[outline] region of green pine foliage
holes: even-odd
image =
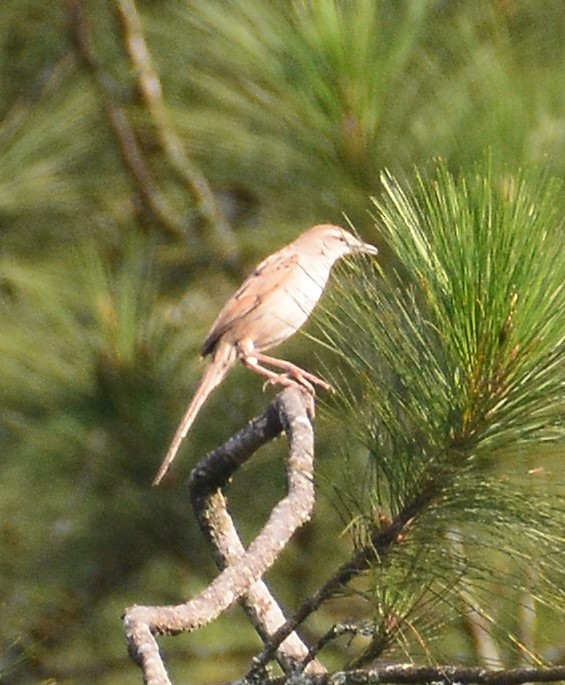
[[[358,266],[352,278],[343,280],[335,310],[324,319],[327,342],[343,359],[340,398],[369,457],[371,468],[360,483],[351,478],[350,493],[341,497],[358,547],[368,546],[386,523],[410,507],[413,517],[401,540],[376,562],[361,592],[375,612],[374,638],[365,658],[380,656],[394,641],[410,653],[427,642],[427,629],[446,621],[446,612],[458,620],[475,607],[505,650],[515,647],[528,661],[544,645],[553,625],[563,622],[565,575],[563,535],[565,493],[558,481],[564,457],[565,317],[565,263],[562,257],[563,225],[563,183],[533,171],[511,172],[486,162],[454,175],[443,162],[405,188],[387,174],[383,175],[384,194],[374,202],[377,225],[398,259],[397,268],[387,274],[379,267]],[[514,631],[518,606],[529,596],[547,617],[537,645],[523,645]]]

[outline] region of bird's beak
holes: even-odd
[[[376,255],[380,252],[377,247],[367,243],[358,242],[360,243],[352,247],[352,253],[362,253],[367,254]]]

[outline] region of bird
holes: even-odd
[[[214,322],[202,347],[202,357],[212,358],[175,433],[165,457],[153,481],[153,485],[158,485],[170,467],[182,443],[200,410],[212,391],[221,383],[239,359],[247,368],[267,378],[266,384],[297,385],[314,395],[314,385],[332,389],[328,383],[288,361],[265,355],[264,351],[276,347],[299,330],[308,319],[324,290],[334,263],[345,255],[361,253],[376,255],[379,248],[362,241],[342,227],[331,224],[321,224],[310,228],[293,241],[261,262],[226,303]]]

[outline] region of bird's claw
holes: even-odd
[[[297,377],[291,374],[282,373],[266,380],[262,387],[264,392],[267,388],[274,385],[281,385],[285,387],[296,387],[303,395],[306,402],[306,410],[311,421],[315,418],[315,400],[316,396],[314,386],[308,381],[302,377]],[[331,386],[327,386],[332,390]]]
[[[285,373],[281,373],[266,380],[262,387],[264,392],[270,386],[280,385],[284,387],[288,387],[292,386],[297,387],[302,390],[306,390],[310,395],[315,395],[315,389],[313,385],[303,377],[299,377],[292,374]]]
[[[264,393],[267,388],[277,385],[287,386],[291,384],[291,381],[286,374],[279,374],[274,377],[270,377],[263,383],[262,390]]]

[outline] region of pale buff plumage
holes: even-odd
[[[249,368],[263,375],[271,382],[283,385],[298,384],[312,391],[315,384],[330,387],[324,381],[288,362],[265,355],[263,351],[274,347],[293,335],[307,320],[324,290],[333,265],[339,258],[352,253],[378,254],[377,248],[361,241],[341,227],[330,225],[319,225],[312,228],[262,262],[228,301],[216,319],[203,345],[202,356],[211,355],[211,361],[204,373],[195,394],[182,419],[154,481],[157,485],[166,473],[200,409],[214,388],[218,386],[238,359]],[[281,373],[268,369],[265,365],[280,369]]]

